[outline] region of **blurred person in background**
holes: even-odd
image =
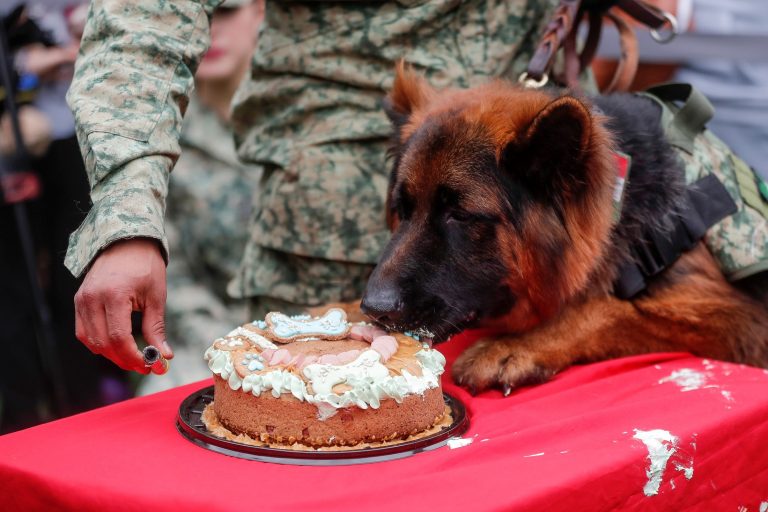
[[[89,186],[75,135],[74,120],[65,99],[72,75],[87,10],[86,2],[49,0],[43,1],[13,2],[0,8],[0,15],[9,15],[11,10],[23,4],[26,8],[20,20],[29,19],[37,26],[47,43],[35,42],[16,49],[11,56],[14,69],[31,97],[20,111],[25,144],[32,157],[31,166],[39,184],[40,193],[37,199],[27,202],[36,252],[35,269],[50,312],[56,353],[46,355],[57,362],[66,403],[53,410],[39,344],[34,341],[41,334],[20,245],[18,229],[9,205],[0,206],[0,316],[3,320],[0,332],[0,344],[5,354],[0,363],[0,433],[22,428],[63,415],[79,412],[127,398],[130,394],[128,374],[92,356],[74,337],[74,296],[79,284],[62,264],[69,235],[85,218],[90,205]],[[16,151],[9,116],[4,114],[0,136],[0,151],[7,158]]]
[[[768,4],[763,0],[681,0],[681,3],[692,2],[692,31],[705,37],[710,36],[719,42],[723,53],[713,55],[709,58],[695,58],[682,61],[672,80],[694,84],[711,102],[717,113],[707,126],[761,175],[764,180],[768,180],[768,53]],[[745,36],[757,36],[764,42],[759,46],[760,57],[745,58],[740,52],[737,45],[727,44]]]
[[[191,97],[180,138],[181,154],[173,170],[169,186],[168,205],[165,227],[171,255],[167,270],[166,335],[174,344],[174,358],[167,374],[161,376],[148,375],[139,386],[139,394],[148,394],[209,377],[211,373],[201,355],[212,341],[246,321],[246,301],[229,298],[226,291],[228,282],[236,275],[248,236],[248,224],[262,172],[261,166],[243,164],[238,160],[229,119],[231,99],[249,67],[264,12],[264,0],[227,0],[213,12],[211,27],[211,47],[203,58],[195,75],[195,92]]]

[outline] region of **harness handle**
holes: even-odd
[[[664,127],[670,144],[678,147],[689,153],[693,152],[693,142],[695,137],[704,131],[706,125],[712,118],[714,114],[714,107],[704,95],[690,84],[684,83],[668,83],[655,86],[646,90],[646,94],[664,103],[672,113],[672,118],[666,121]]]

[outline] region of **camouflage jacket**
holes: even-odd
[[[319,284],[301,282],[283,286],[268,286],[270,276],[302,274],[286,267],[292,259],[280,255],[365,265],[374,264],[389,236],[384,223],[384,199],[389,166],[385,158],[390,127],[380,103],[392,80],[395,61],[404,57],[438,86],[470,86],[495,77],[515,78],[525,68],[538,36],[554,8],[556,0],[469,0],[401,0],[369,2],[270,2],[251,72],[234,98],[233,120],[240,158],[265,165],[265,176],[246,254],[235,292],[241,296],[269,295],[293,302],[315,303],[320,299]],[[149,1],[93,0],[69,98],[91,183],[94,207],[82,226],[72,235],[66,263],[76,276],[82,273],[101,249],[117,239],[143,236],[166,241],[162,223],[169,170],[178,155],[178,129],[196,65],[207,44],[208,16],[219,0],[159,2]],[[326,280],[337,288],[321,298],[328,301],[343,296],[345,285],[360,288],[346,294],[362,293],[358,278],[353,286],[341,275]],[[262,265],[261,255],[271,255],[269,265]]]

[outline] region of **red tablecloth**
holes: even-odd
[[[210,452],[182,438],[175,428],[176,412],[182,399],[210,382],[204,382],[133,400],[0,437],[0,510],[150,510],[154,511],[227,510],[406,510],[535,510],[539,511],[652,510],[763,511],[768,509],[768,371],[695,358],[685,354],[655,354],[574,367],[544,385],[523,389],[506,398],[495,390],[473,397],[444,378],[445,389],[465,402],[472,421],[463,447],[445,447],[396,461],[352,466],[320,467],[288,466],[242,460]],[[440,347],[450,361],[472,340],[468,334]],[[644,436],[668,441],[642,440]]]

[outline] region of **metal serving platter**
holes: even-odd
[[[208,432],[201,418],[202,413],[206,406],[213,401],[213,385],[197,391],[188,396],[180,405],[177,418],[177,428],[182,435],[195,444],[211,451],[235,457],[262,462],[285,464],[320,466],[347,465],[380,462],[403,458],[444,446],[451,438],[462,435],[469,428],[469,421],[463,403],[446,393],[442,393],[446,404],[450,408],[453,419],[452,423],[436,433],[414,440],[388,444],[384,446],[356,449],[333,451],[302,450],[286,449],[274,446],[254,446],[223,439]]]

